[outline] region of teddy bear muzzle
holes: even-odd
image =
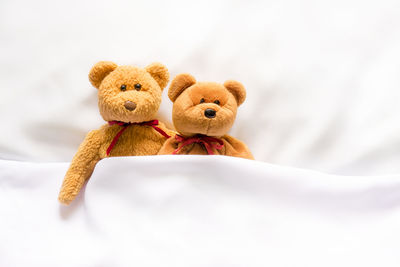
[[[135,110],[137,106],[136,103],[135,103],[131,101],[125,101],[124,106],[127,110],[131,111]]]
[[[207,108],[204,112],[205,116],[208,118],[214,118],[216,115],[216,111],[213,109]]]

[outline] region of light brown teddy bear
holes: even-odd
[[[230,129],[234,123],[238,106],[244,102],[246,95],[246,91],[242,84],[236,81],[226,81],[223,85],[212,82],[196,82],[195,78],[189,74],[180,74],[172,80],[169,90],[168,95],[173,103],[173,122],[176,129],[179,133],[167,140],[159,152],[158,155],[173,154],[191,154],[210,155],[214,154],[240,157],[248,159],[254,159],[250,151],[244,143],[226,134]]]
[[[89,74],[89,79],[93,86],[98,89],[98,104],[101,116],[108,122],[99,129],[89,132],[73,159],[64,179],[59,196],[59,201],[67,205],[74,199],[81,189],[84,183],[91,175],[97,162],[105,157],[124,156],[156,155],[168,137],[175,134],[155,119],[161,100],[162,91],[169,81],[169,73],[166,67],[159,63],[153,63],[144,69],[132,66],[119,66],[112,62],[103,61],[94,65]]]

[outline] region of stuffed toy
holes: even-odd
[[[92,85],[98,89],[98,104],[101,116],[108,122],[99,129],[89,132],[73,159],[64,179],[59,195],[59,202],[69,204],[77,195],[86,181],[91,175],[97,162],[105,157],[125,156],[156,155],[166,140],[174,133],[166,128],[164,124],[154,119],[160,106],[162,91],[169,81],[169,73],[166,67],[159,63],[153,63],[144,69],[132,66],[119,66],[112,62],[103,61],[94,65],[89,74],[89,79]]]
[[[232,126],[235,120],[238,106],[244,102],[246,95],[246,91],[242,84],[236,81],[228,80],[223,85],[212,82],[196,82],[195,78],[189,74],[180,74],[173,79],[169,88],[168,95],[173,104],[173,108],[172,117],[174,126],[179,133],[169,138],[160,150],[158,155],[173,154],[187,154],[214,155],[212,154],[240,157],[248,159],[254,159],[250,151],[244,143],[226,134]]]

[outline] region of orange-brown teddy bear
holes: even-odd
[[[244,102],[246,95],[245,89],[241,83],[232,80],[226,81],[223,85],[212,82],[196,82],[195,78],[189,74],[180,74],[172,80],[169,90],[168,95],[173,103],[173,112],[172,116],[174,125],[179,134],[174,135],[166,141],[158,154],[160,155],[171,154],[187,154],[214,155],[212,154],[240,157],[248,159],[254,159],[250,151],[244,143],[226,134],[230,129],[234,123],[238,106]]]
[[[64,179],[59,196],[59,201],[67,205],[74,199],[81,189],[84,183],[91,175],[97,162],[105,157],[125,156],[156,155],[168,137],[175,134],[155,119],[161,100],[162,91],[169,81],[169,73],[166,67],[159,63],[153,63],[144,69],[133,66],[119,66],[112,62],[103,61],[94,65],[89,74],[89,79],[92,85],[98,89],[98,104],[101,116],[108,122],[99,129],[89,132],[73,159]]]

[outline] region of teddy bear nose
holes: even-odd
[[[214,118],[216,115],[216,111],[212,109],[208,109],[210,108],[206,109],[204,113],[207,118]]]
[[[124,106],[127,110],[132,111],[136,108],[137,105],[133,102],[131,101],[126,101],[124,104]]]

